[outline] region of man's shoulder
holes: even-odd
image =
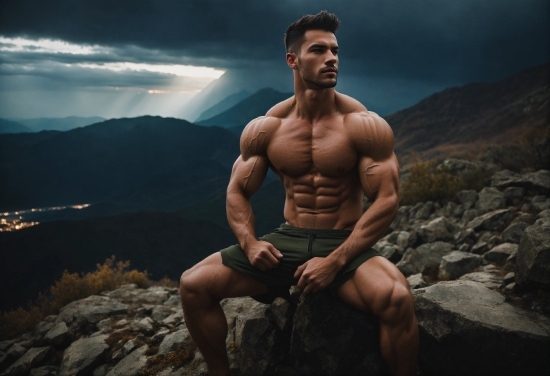
[[[245,127],[241,135],[240,142],[241,154],[246,158],[251,155],[256,155],[265,154],[268,145],[273,135],[281,123],[281,119],[273,116],[260,116],[249,122]]]
[[[296,97],[292,96],[278,103],[268,110],[265,117],[271,117],[276,118],[283,119],[288,117],[292,111],[295,98]]]

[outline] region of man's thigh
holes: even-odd
[[[267,293],[267,288],[264,284],[227,266],[222,263],[221,254],[218,252],[211,255],[182,274],[180,282],[180,286],[198,293],[202,292],[218,299],[233,297],[248,296],[252,296]]]
[[[408,290],[408,283],[406,279],[396,266],[382,256],[376,256],[371,258],[359,266],[352,278],[343,283],[337,290],[337,294],[343,301],[362,311],[377,314],[387,306],[394,290],[397,287],[401,288],[405,286]]]

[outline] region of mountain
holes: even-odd
[[[426,158],[460,156],[476,156],[490,145],[521,141],[527,139],[534,140],[544,134],[548,137],[548,127],[550,116],[550,64],[544,64],[523,71],[499,81],[490,83],[473,83],[460,87],[450,88],[430,96],[413,106],[386,117],[387,122],[393,127],[396,142],[395,147],[398,156],[405,156],[415,152]]]
[[[70,116],[72,117],[58,118],[43,118],[21,119],[17,119],[17,121],[31,129],[32,131],[37,132],[44,130],[54,130],[65,131],[80,127],[82,127],[104,121],[105,119],[101,117],[82,117]]]
[[[243,100],[231,108],[217,115],[205,120],[196,123],[200,125],[216,125],[224,128],[241,127],[245,125],[251,120],[259,116],[263,116],[269,109],[279,102],[280,102],[294,95],[291,93],[282,93],[271,88],[265,88]]]
[[[0,245],[2,261],[0,265],[0,310],[12,309],[27,302],[60,278],[64,270],[86,272],[94,270],[96,265],[112,255],[116,256],[117,260],[131,260],[132,268],[148,271],[153,279],[160,279],[166,276],[177,281],[182,272],[207,256],[236,242],[234,236],[229,229],[206,221],[190,221],[176,214],[155,212],[140,212],[101,218],[92,218],[76,221],[61,221],[42,223],[36,226],[13,232],[0,232]]]
[[[195,123],[204,120],[208,119],[221,113],[229,109],[252,94],[247,91],[243,90],[233,94],[227,97],[221,101],[217,103],[203,112],[202,112],[198,118],[194,120]]]
[[[32,132],[33,130],[20,123],[0,118],[0,134],[9,133],[25,133]]]
[[[7,211],[40,207],[88,203],[106,202],[123,205],[134,210],[177,210],[226,186],[233,163],[239,154],[238,137],[229,131],[216,127],[202,127],[177,119],[145,116],[137,118],[111,120],[85,127],[64,132],[46,131],[35,133],[0,135],[0,210]]]

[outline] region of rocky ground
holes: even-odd
[[[406,275],[413,291],[420,332],[419,374],[550,374],[550,330],[550,172],[543,170],[522,175],[502,170],[492,176],[490,185],[479,191],[461,191],[449,203],[427,202],[401,207],[389,233],[375,246]],[[49,316],[32,331],[12,340],[0,342],[0,369],[3,375],[189,375],[206,374],[204,362],[192,342],[184,322],[177,289],[157,286],[144,290],[132,285],[126,285],[117,290],[70,303],[56,316]],[[325,293],[304,296],[294,289],[288,302],[280,297],[271,305],[260,304],[249,298],[223,300],[229,327],[227,346],[235,374],[259,375],[324,374],[386,374],[378,349],[378,324],[374,317],[354,311]],[[470,163],[456,160],[444,162],[458,175],[475,166]]]

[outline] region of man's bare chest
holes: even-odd
[[[343,128],[343,124],[324,124],[311,126],[310,124],[288,122],[282,125],[270,140],[267,150],[268,157],[272,165],[283,174],[292,177],[298,177],[310,173],[319,173],[325,176],[335,177],[344,175],[357,165],[357,154],[352,145],[348,135]]]

